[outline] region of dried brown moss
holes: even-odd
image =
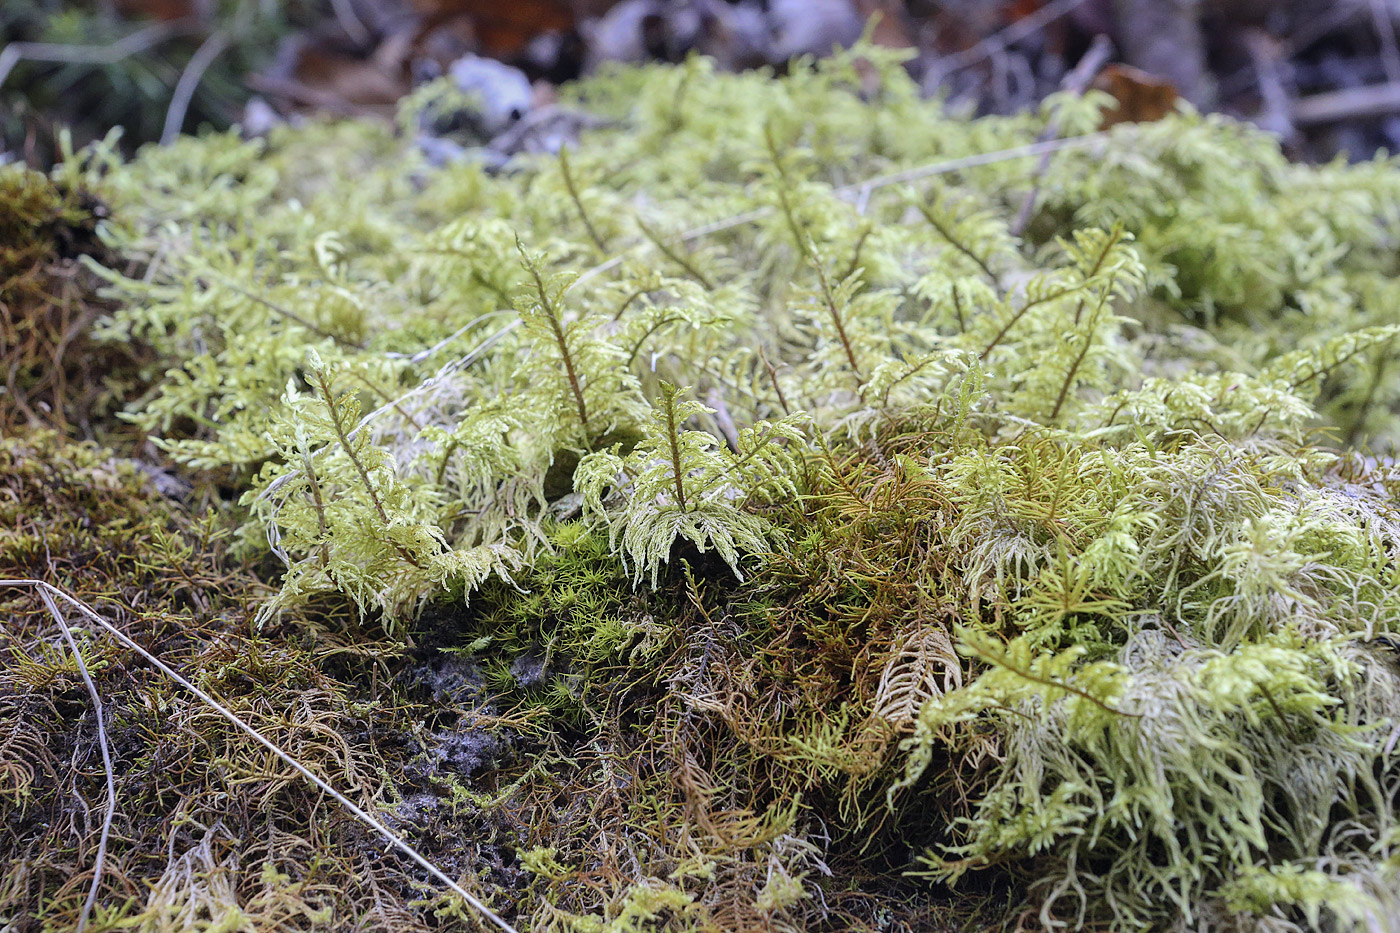
[[[412,751],[404,708],[372,673],[373,650],[350,644],[310,643],[279,629],[253,631],[251,606],[266,590],[256,577],[226,557],[226,524],[215,511],[199,516],[160,494],[145,469],[93,445],[69,443],[49,431],[0,440],[0,578],[44,578],[76,595],[275,742],[371,810],[394,802],[396,774]],[[214,712],[76,616],[69,620],[104,702],[117,780],[118,803],[93,929],[187,930],[202,929],[343,928],[353,920],[368,929],[415,929],[423,914],[406,906],[415,896],[412,877],[340,809]],[[0,886],[0,925],[15,931],[73,929],[89,884],[106,801],[93,706],[53,621],[30,590],[9,587],[0,594],[0,835],[0,851],[10,869]]]
[[[114,261],[98,240],[97,229],[107,210],[100,200],[90,192],[64,190],[42,174],[19,167],[0,168],[0,379],[0,431],[12,432],[21,426],[45,426],[82,437],[110,436],[119,425],[109,418],[133,390],[135,367],[142,354],[138,347],[95,342],[90,335],[94,324],[114,308],[96,293],[100,280],[80,262],[82,256],[92,256],[106,263]]]

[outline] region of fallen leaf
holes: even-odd
[[[424,15],[426,22],[433,25],[463,16],[469,18],[482,53],[496,57],[508,57],[518,54],[530,40],[543,33],[570,31],[577,25],[573,6],[568,0],[456,0],[415,0],[414,5]]]
[[[1092,86],[1113,96],[1118,105],[1104,112],[1100,128],[1106,128],[1125,122],[1155,122],[1174,112],[1180,97],[1175,86],[1171,82],[1134,67],[1117,63],[1106,66],[1095,80]]]

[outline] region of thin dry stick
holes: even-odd
[[[1285,88],[1280,66],[1282,51],[1280,45],[1261,29],[1250,29],[1244,35],[1243,44],[1249,55],[1261,101],[1261,107],[1252,119],[1259,127],[1284,139],[1295,137],[1296,133],[1291,117],[1292,100]]]
[[[853,193],[869,188],[873,190],[891,185],[1011,160],[1057,152],[1063,149],[1080,147],[1102,140],[1109,135],[1108,130],[1091,133],[1056,140],[1040,141],[1016,147],[952,159],[899,171],[835,189],[837,194],[849,200]]]
[[[445,364],[435,374],[393,400],[364,415],[346,436],[353,441],[365,427],[389,411],[398,409],[403,403],[416,396],[430,391],[447,378],[470,365],[483,356],[493,347],[521,325],[521,320],[516,318],[483,340],[467,354]],[[277,528],[276,516],[279,506],[274,509],[267,533],[270,549],[284,564],[291,565],[290,557],[280,545],[280,532]],[[260,500],[271,499],[275,494],[298,476],[297,471],[291,471],[273,481],[259,496]],[[310,453],[312,457],[319,456],[326,447]],[[445,341],[437,346],[446,346]]]
[[[76,933],[85,933],[99,891],[111,827],[116,807],[115,773],[110,751],[110,746],[105,727],[105,710],[99,693],[79,650],[70,628],[47,589],[39,589],[39,595],[58,624],[75,660],[76,664],[93,703],[98,735],[106,777],[107,806],[100,834],[98,847],[93,866],[93,879],[76,927]]]
[[[1082,95],[1114,52],[1113,44],[1106,36],[1098,35],[1074,69],[1066,75],[1060,89]],[[1040,184],[1049,167],[1053,152],[1047,152],[1042,155],[1034,175],[1031,189],[1027,192],[1016,217],[1009,230],[1012,236],[1020,237],[1029,224],[1040,189]],[[1054,138],[1059,132],[1060,114],[1057,110],[1045,127],[1039,141],[1045,142]]]
[[[169,145],[178,137],[189,105],[203,75],[216,58],[227,48],[229,40],[225,33],[220,30],[211,34],[197,49],[187,64],[178,81],[172,96],[160,140],[161,145]]]
[[[835,189],[837,195],[851,201],[867,198],[872,191],[929,177],[1026,157],[1040,156],[1066,149],[1086,146],[1107,138],[1107,130],[1078,136],[1029,144],[1012,148],[950,159],[889,173]],[[443,380],[469,366],[521,325],[521,320],[516,318],[487,337],[468,353],[443,365],[437,373],[396,399],[395,403],[401,403],[414,396],[431,390]],[[688,242],[755,222],[771,215],[776,208],[766,206],[693,228],[680,235],[679,241]],[[619,266],[630,256],[653,244],[650,240],[645,240],[622,251],[608,260],[585,271],[564,290],[566,294],[578,286]],[[365,427],[395,408],[395,404],[385,404],[365,414],[347,436],[353,440]],[[294,480],[297,474],[291,471],[272,482],[258,498],[266,499]],[[274,520],[269,526],[269,542],[274,553],[287,564],[291,562],[280,546]],[[413,362],[420,362],[449,344],[450,339],[413,358]]]
[[[0,49],[0,85],[3,85],[9,74],[18,63],[25,60],[55,63],[72,63],[96,65],[111,64],[148,49],[170,38],[195,31],[197,24],[192,18],[166,23],[157,23],[134,32],[111,44],[99,46],[87,46],[32,42],[13,42]]]
[[[1397,46],[1396,32],[1392,15],[1385,0],[1370,0],[1371,13],[1382,49],[1381,60],[1388,80],[1392,83],[1400,83],[1400,50]]]
[[[933,83],[939,83],[950,74],[979,63],[997,54],[1010,46],[1027,38],[1056,20],[1068,14],[1086,0],[1054,0],[1033,13],[1018,20],[1014,23],[986,38],[971,48],[955,55],[941,63],[943,67],[935,72],[936,78]]]
[[[297,760],[254,729],[235,714],[156,657],[84,603],[60,589],[38,579],[0,579],[0,587],[31,587],[43,595],[55,596],[68,603],[115,638],[125,647],[135,652],[171,679],[192,693],[220,715],[298,772],[442,883],[505,933],[518,933],[517,930],[391,830]],[[56,606],[50,609],[57,619]],[[45,601],[52,606],[52,598]]]
[[[433,346],[414,354],[410,354],[398,352],[386,352],[382,355],[388,359],[405,359],[411,364],[416,364],[432,356],[487,318],[508,313],[514,313],[513,309],[499,309],[481,314]]]
[[[1106,137],[1107,130],[1056,140],[1042,141],[1008,149],[945,160],[890,173],[834,189],[834,193],[846,200],[858,202],[869,196],[870,192],[886,187],[962,170],[1089,145]],[[765,206],[692,228],[678,237],[681,242],[688,242],[761,220],[772,215],[777,208]],[[570,285],[569,290],[617,267],[633,254],[652,243],[644,241],[626,249],[604,262],[585,271]]]
[[[1296,100],[1293,109],[1293,119],[1295,124],[1301,127],[1350,119],[1386,116],[1400,111],[1400,83],[1387,83],[1376,85],[1355,87],[1312,95]]]
[[[370,31],[358,14],[349,0],[331,0],[331,6],[336,19],[352,42],[361,47],[368,46],[374,38]]]
[[[1323,12],[1298,25],[1293,32],[1285,37],[1285,58],[1291,57],[1304,50],[1336,30],[1353,25],[1361,16],[1361,0],[1340,1],[1323,6]]]

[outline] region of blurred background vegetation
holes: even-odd
[[[177,132],[207,124],[223,128],[241,119],[247,92],[243,76],[265,66],[283,38],[318,21],[327,12],[310,0],[231,0],[183,3],[176,0],[77,2],[66,0],[0,0],[0,40],[22,45],[0,61],[0,75],[10,66],[0,93],[0,125],[6,150],[35,165],[50,162],[56,153],[56,126],[69,126],[79,144],[104,135],[113,127],[122,126],[128,146],[161,139],[169,119]],[[183,78],[189,94],[182,113],[171,114],[171,104]]]
[[[0,160],[48,166],[58,154],[58,127],[69,127],[79,145],[122,126],[125,149],[209,126],[219,129],[312,113],[391,118],[395,103],[427,77],[445,72],[464,55],[481,55],[518,67],[547,101],[556,85],[609,61],[680,60],[692,53],[708,54],[722,70],[766,66],[781,71],[793,56],[825,54],[867,32],[877,44],[908,50],[908,69],[925,91],[962,113],[1008,113],[1032,109],[1057,88],[1097,35],[1112,39],[1116,55],[1095,86],[1118,97],[1126,112],[1168,109],[1178,100],[1255,122],[1278,136],[1293,157],[1322,161],[1344,153],[1353,160],[1400,147],[1400,0],[754,0],[75,0],[0,0]]]

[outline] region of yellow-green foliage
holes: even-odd
[[[825,872],[915,869],[943,883],[994,872],[1044,926],[1353,928],[1396,916],[1399,681],[1383,637],[1400,627],[1400,483],[1393,465],[1324,443],[1385,446],[1400,438],[1396,316],[1400,175],[1395,164],[1291,166],[1268,136],[1187,111],[1151,125],[1123,125],[1055,154],[1041,177],[1026,157],[883,176],[1032,143],[1058,107],[1068,129],[1093,127],[1098,99],[1051,98],[1042,114],[960,121],[923,99],[887,52],[864,48],[784,75],[719,75],[704,61],[606,74],[576,88],[577,103],[611,119],[559,157],[522,157],[498,175],[470,162],[433,170],[385,129],[322,123],[246,142],[230,135],[185,140],[123,164],[95,152],[117,218],[107,236],[142,272],[102,270],[123,307],[102,333],[153,345],[148,394],[126,412],[178,462],[243,489],[244,548],[283,561],[282,588],[263,618],[339,591],[393,633],[455,619],[458,652],[483,656],[490,681],[522,704],[505,722],[550,750],[510,787],[550,815],[517,831],[536,896],[520,910],[542,929],[811,929],[876,923],[883,906],[841,907]],[[1010,227],[1032,187],[1040,205],[1023,237]],[[539,649],[543,674],[505,677]],[[550,803],[561,780],[589,808]]]

